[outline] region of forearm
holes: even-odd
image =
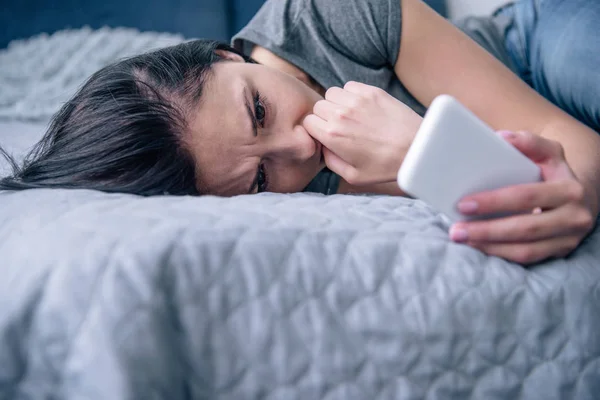
[[[408,197],[408,195],[403,192],[395,181],[378,184],[361,186],[357,186],[351,185],[342,179],[340,182],[338,189],[338,194],[377,194],[387,195],[402,196]]]
[[[545,138],[559,142],[563,147],[566,159],[574,173],[587,190],[587,196],[595,216],[599,212],[600,189],[600,134],[575,120],[568,117],[556,119],[548,123],[539,134]]]
[[[567,162],[588,191],[589,201],[593,211],[597,214],[600,195],[600,136],[548,101],[517,77],[507,68],[455,27],[426,7],[422,2],[415,0],[402,0],[404,22],[400,54],[395,68],[397,75],[416,98],[427,106],[439,94],[450,94],[458,99],[495,130],[528,131],[559,142],[564,149]]]

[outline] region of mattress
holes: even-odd
[[[600,390],[600,232],[597,228],[571,256],[526,268],[449,241],[443,218],[422,202],[399,197],[358,195],[270,194],[231,197],[141,197],[81,190],[34,190],[0,195],[0,399],[330,399],[596,399]],[[6,110],[26,110],[4,102],[4,132],[29,132],[34,139],[46,121],[37,114]]]

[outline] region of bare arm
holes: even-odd
[[[358,186],[352,185],[342,179],[341,178],[337,193],[342,194],[357,194],[361,193],[380,194],[403,196],[407,196],[399,187],[397,183],[394,180],[393,182],[370,185]]]
[[[395,66],[396,74],[403,83],[422,104],[428,106],[437,95],[444,93],[454,96],[495,129],[499,130],[528,131],[556,141],[562,144],[568,162],[576,175],[588,190],[589,200],[597,213],[600,191],[600,135],[546,100],[517,77],[512,72],[463,33],[419,0],[400,0],[403,12],[403,22],[400,53]]]

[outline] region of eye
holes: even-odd
[[[265,169],[264,164],[261,163],[258,168],[257,175],[257,193],[265,192],[268,191],[268,177]]]
[[[264,102],[259,92],[256,92],[256,94],[254,98],[255,118],[258,124],[262,127],[264,127],[265,123],[266,113],[266,108],[264,104]]]

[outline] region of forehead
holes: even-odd
[[[236,69],[226,67],[230,62],[214,64],[210,79],[206,81],[201,100],[191,111],[189,121],[188,145],[196,161],[197,179],[199,188],[212,194],[226,195],[237,194],[247,191],[250,181],[248,173],[251,167],[250,160],[245,156],[253,138],[249,126],[249,122],[245,105],[245,95],[246,79],[240,74],[235,74]]]

